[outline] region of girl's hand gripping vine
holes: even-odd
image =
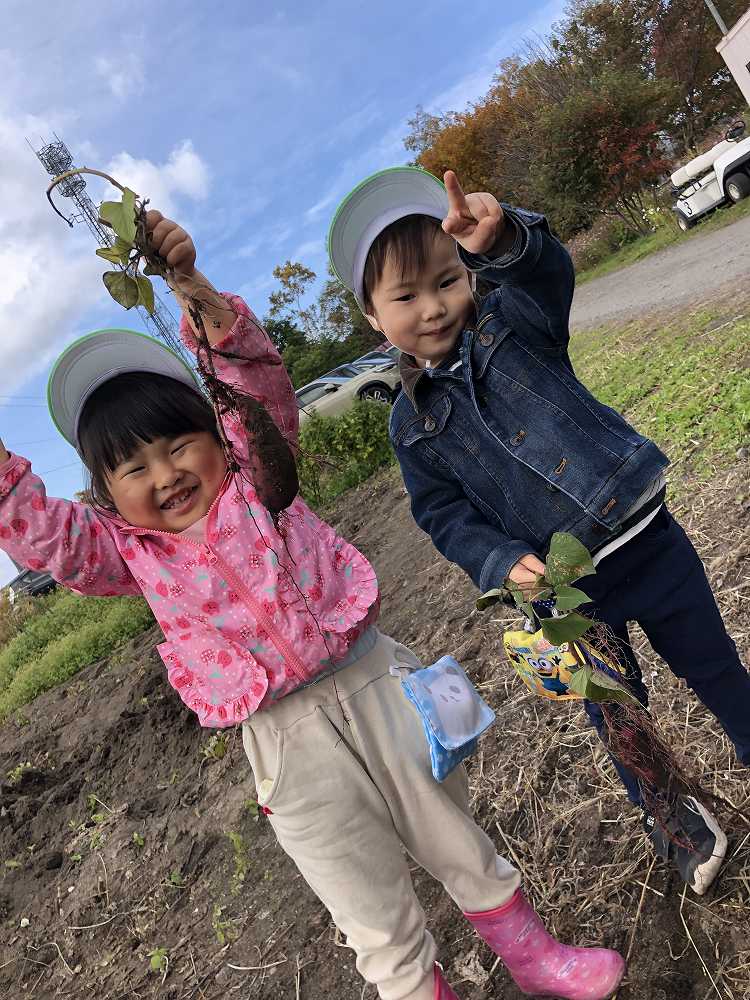
[[[186,230],[173,221],[166,218],[157,210],[151,210],[146,213],[146,229],[151,248],[165,263],[168,269],[167,280],[197,337],[198,333],[188,306],[188,298],[200,303],[206,335],[211,345],[219,343],[231,329],[237,317],[226,301],[202,273],[195,269],[196,250],[192,239]]]

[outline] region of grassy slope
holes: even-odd
[[[703,477],[717,464],[730,464],[736,450],[750,441],[750,303],[738,303],[728,317],[717,308],[682,313],[664,327],[639,319],[619,328],[604,328],[579,334],[573,340],[571,354],[580,377],[595,395],[626,416],[640,431],[657,441],[669,454],[675,464],[688,460],[693,470]]]
[[[40,611],[25,622],[23,629],[0,650],[0,721],[38,695],[61,683],[85,667],[110,653],[128,639],[138,634],[154,622],[146,601],[140,598],[84,598],[61,589],[40,602]]]

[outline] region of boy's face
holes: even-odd
[[[373,314],[367,316],[371,325],[402,351],[435,366],[448,355],[473,313],[474,305],[468,274],[457,256],[455,241],[436,227],[425,267],[420,274],[404,275],[388,255],[381,278],[370,294]]]

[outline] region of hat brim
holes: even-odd
[[[360,305],[363,305],[363,279],[365,263],[371,246],[379,234],[389,225],[408,215],[419,214],[442,220],[448,214],[448,201],[444,184],[433,175],[417,167],[397,167],[379,171],[361,182],[340,204],[331,223],[328,236],[328,252],[333,269],[342,283],[354,293]]]
[[[78,450],[78,424],[86,401],[99,386],[120,374],[128,372],[145,372],[163,375],[180,381],[197,391],[201,391],[196,374],[171,350],[153,338],[135,331],[120,329],[105,329],[84,336],[66,348],[54,365],[48,380],[47,397],[50,415],[61,435]]]

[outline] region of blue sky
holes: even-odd
[[[72,231],[53,215],[44,198],[46,176],[24,139],[39,145],[57,132],[72,149],[77,164],[105,168],[190,229],[198,248],[198,265],[219,287],[241,292],[262,316],[274,285],[272,268],[289,257],[325,274],[324,234],[337,200],[368,172],[409,159],[402,142],[417,104],[435,112],[457,110],[484,94],[500,59],[514,52],[525,37],[544,32],[563,12],[564,0],[477,0],[466,9],[442,0],[424,4],[331,0],[265,5],[234,0],[213,3],[131,2],[124,6],[76,0],[73,4],[4,0],[0,17],[0,144],[0,434],[9,449],[27,455],[53,495],[69,496],[83,485],[83,476],[74,451],[57,436],[43,403],[46,375],[55,356],[74,337],[106,325],[141,327],[136,314],[127,314],[107,298],[91,238],[83,225]],[[0,552],[0,584],[14,574],[7,558]],[[99,201],[104,189],[90,184],[90,195]]]

